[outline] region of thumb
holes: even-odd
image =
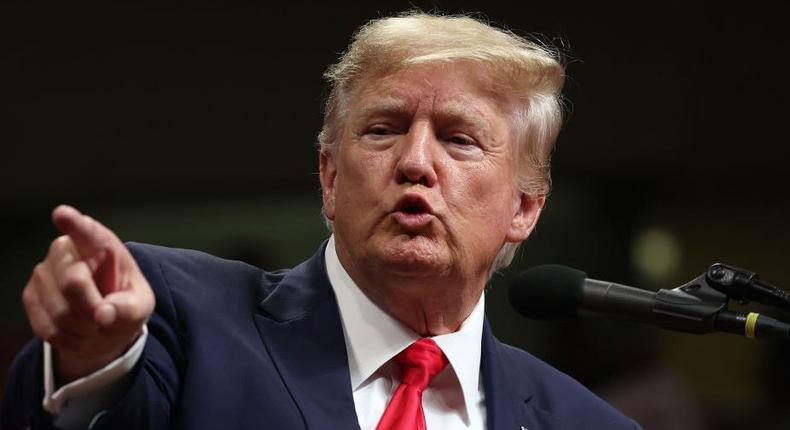
[[[117,318],[118,313],[115,306],[111,303],[107,301],[98,306],[94,314],[94,319],[97,324],[101,327],[108,327],[112,326],[115,322]]]
[[[135,288],[113,292],[108,294],[103,298],[102,302],[96,309],[94,313],[94,321],[101,327],[106,329],[137,330],[145,322],[152,312],[154,301],[153,296],[149,288]]]

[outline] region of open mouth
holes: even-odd
[[[394,218],[399,225],[407,231],[417,232],[421,231],[430,224],[435,217],[431,207],[425,199],[418,195],[414,194],[410,194],[402,197],[395,206],[393,213]]]
[[[426,213],[428,214],[432,213],[430,205],[421,197],[416,195],[408,195],[401,198],[395,206],[394,212],[401,212],[407,214],[413,215]]]

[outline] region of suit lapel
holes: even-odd
[[[483,350],[481,363],[486,400],[487,420],[487,426],[489,430],[559,430],[563,428],[562,424],[557,417],[541,409],[534,407],[531,401],[535,391],[531,381],[511,372],[513,366],[507,362],[501,351],[504,347],[493,335],[487,318],[484,323],[482,346]]]
[[[259,311],[255,316],[255,322],[262,340],[293,399],[302,414],[307,429],[359,429],[353,398],[344,337],[337,304],[326,274],[324,255],[325,243],[316,255],[287,273],[275,288],[259,305]],[[483,331],[481,364],[486,400],[488,430],[560,430],[564,428],[557,417],[530,404],[535,390],[531,381],[509,372],[512,366],[501,351],[505,347],[493,335],[487,319]]]
[[[259,305],[260,312],[254,316],[260,336],[294,401],[301,412],[307,429],[359,429],[354,406],[344,336],[336,302],[326,274],[324,258],[325,243],[316,255],[287,273],[278,285]]]

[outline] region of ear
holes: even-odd
[[[335,161],[331,152],[327,151],[321,151],[319,155],[319,176],[322,189],[323,209],[325,215],[329,220],[334,220],[335,208],[335,183],[337,172]]]
[[[537,223],[540,214],[545,202],[545,195],[537,195],[531,196],[524,193],[519,193],[517,205],[509,230],[505,239],[509,242],[518,243],[528,238]]]

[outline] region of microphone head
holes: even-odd
[[[583,284],[587,276],[585,272],[565,266],[553,264],[547,264],[534,267],[523,272],[514,278],[509,289],[509,301],[516,311],[527,318],[540,319],[573,319],[577,317],[577,305],[581,303],[583,295]]]

